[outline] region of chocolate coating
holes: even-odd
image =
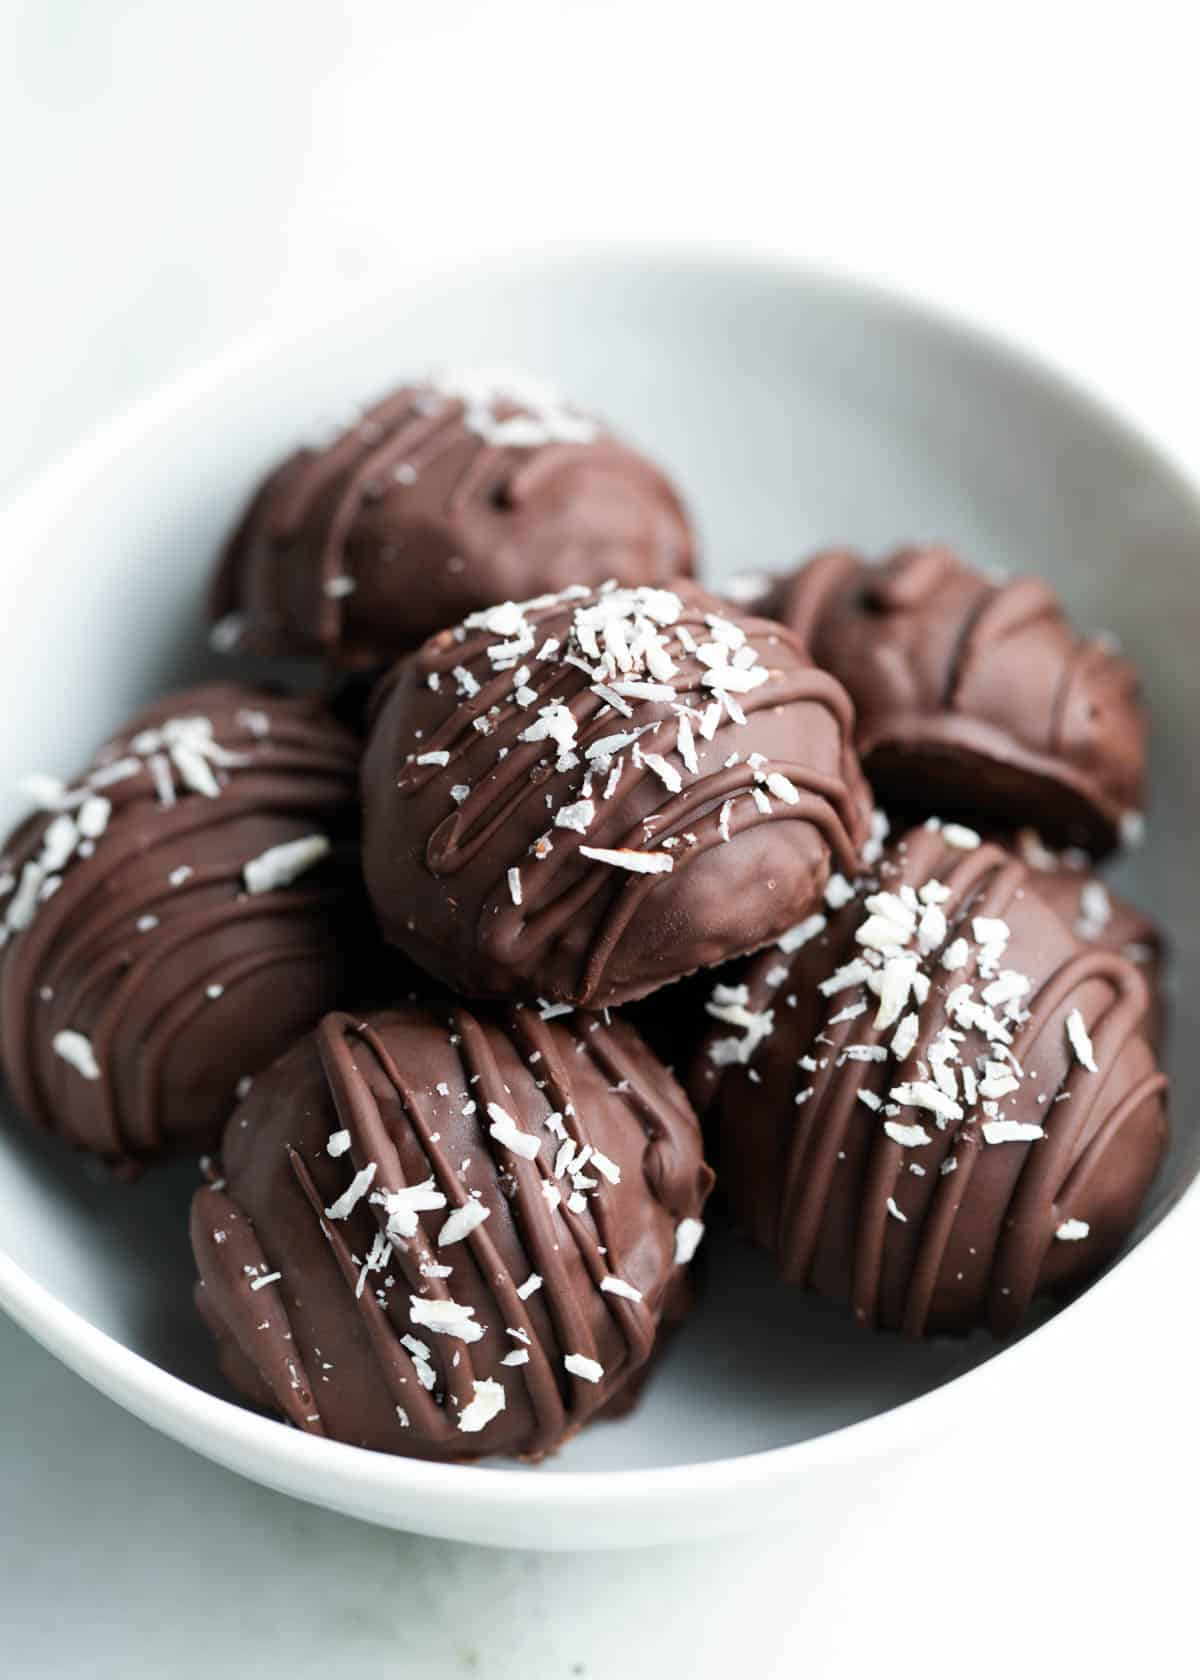
[[[651,1354],[661,1317],[677,1300],[699,1219],[711,1182],[694,1116],[682,1092],[626,1023],[586,1017],[549,1021],[526,1009],[471,1012],[462,1006],[408,1007],[359,1019],[334,1013],[260,1079],[230,1120],[223,1148],[224,1186],[201,1188],[193,1204],[192,1239],[199,1273],[198,1306],[217,1338],[223,1370],[236,1388],[310,1433],[424,1459],[459,1459],[493,1452],[537,1457],[555,1449],[629,1387]],[[461,1327],[435,1332],[427,1315],[441,1309]]]
[[[46,786],[44,808],[22,822],[4,846],[0,903],[0,1044],[6,1077],[18,1106],[38,1124],[117,1165],[215,1144],[241,1077],[254,1075],[334,1003],[344,967],[352,966],[367,919],[355,849],[357,745],[317,704],[227,683],[172,694],[138,713],[74,783]],[[247,883],[246,866],[279,846],[295,848],[254,865]]]
[[[776,950],[759,954],[712,1004],[722,1019],[696,1065],[693,1082],[720,1134],[720,1181],[747,1232],[775,1255],[786,1279],[851,1305],[860,1322],[917,1335],[989,1325],[997,1335],[1014,1329],[1038,1294],[1074,1289],[1104,1266],[1128,1235],[1160,1159],[1166,1137],[1165,1080],[1142,1033],[1147,988],[1139,970],[1119,956],[1081,942],[1037,894],[1030,870],[1014,854],[987,844],[964,850],[946,841],[947,830],[914,829],[885,857],[876,877],[787,956]]]
[[[1121,955],[1139,967],[1147,984],[1148,1002],[1145,1030],[1150,1042],[1161,1055],[1166,1033],[1167,1001],[1166,997],[1168,948],[1162,929],[1148,916],[1094,874],[1086,854],[1074,849],[1058,852],[1048,849],[1034,830],[1023,830],[1014,837],[1014,846],[1034,873],[1037,893],[1084,942]]]
[[[494,609],[440,635],[394,669],[380,691],[363,770],[365,870],[384,937],[462,994],[523,996],[597,1007],[631,1000],[689,972],[759,947],[805,913],[836,866],[853,870],[868,821],[869,797],[850,744],[852,716],[844,691],[778,626],[729,613],[695,584],[682,582],[675,591],[585,591]]]
[[[302,449],[282,463],[259,489],[229,541],[214,582],[210,608],[221,644],[260,654],[321,653],[350,666],[379,665],[479,608],[577,584],[656,584],[693,571],[693,538],[675,488],[648,460],[528,381],[495,381],[482,377],[400,387],[325,447]]]
[[[1050,586],[1032,576],[997,582],[943,547],[903,548],[879,566],[845,550],[824,552],[773,586],[763,608],[803,638],[817,662],[844,682],[856,708],[859,756],[882,805],[921,817],[929,810],[1010,827],[1030,822],[1053,841],[1104,853],[1137,828],[1144,799],[1145,726],[1135,670],[1102,641],[1079,637]]]

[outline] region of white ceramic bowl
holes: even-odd
[[[1169,922],[1176,952],[1174,1143],[1135,1247],[1082,1298],[1003,1351],[986,1339],[919,1345],[860,1334],[838,1310],[779,1289],[764,1262],[729,1241],[713,1244],[708,1293],[630,1420],[596,1426],[544,1467],[441,1467],[385,1457],[301,1435],[224,1398],[193,1310],[184,1212],[196,1174],[188,1162],[151,1175],[135,1189],[112,1185],[15,1121],[0,1133],[0,1304],[75,1370],[139,1416],[219,1462],[296,1496],[395,1527],[489,1543],[568,1548],[702,1537],[791,1514],[822,1522],[924,1439],[1035,1415],[1039,1431],[1061,1430],[1134,1318],[1159,1296],[1197,1226],[1197,1194],[1180,1201],[1200,1158],[1195,1110],[1200,947],[1193,858],[1200,817],[1200,670],[1196,556],[1200,551],[1200,506],[1188,485],[1107,413],[1023,357],[881,294],[804,273],[703,258],[570,258],[411,281],[378,310],[195,374],[118,418],[42,477],[3,518],[3,771],[68,770],[136,703],[205,667],[200,598],[215,547],[253,480],[286,447],[406,372],[437,361],[521,363],[550,374],[648,446],[679,476],[699,518],[711,578],[744,568],[782,565],[818,543],[845,539],[877,552],[905,537],[943,537],[990,564],[1038,569],[1063,589],[1082,624],[1113,628],[1143,666],[1156,722],[1157,809],[1144,852],[1122,869],[1123,884]]]

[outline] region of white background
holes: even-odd
[[[1200,470],[1196,62],[1184,5],[819,5],[726,0],[722,4],[323,0],[0,0],[0,491],[13,487],[94,422],[178,369],[249,335],[386,287],[389,275],[460,249],[588,239],[679,240],[800,257],[882,279],[1019,338],[1099,390]],[[490,1678],[842,1675],[1194,1675],[1194,1522],[1198,1475],[1194,1290],[1184,1278],[1148,1311],[1136,1345],[1113,1349],[1111,1379],[1073,1435],[1014,1465],[999,1441],[981,1440],[973,1457],[914,1462],[828,1538],[782,1534],[629,1558],[486,1553],[385,1534],[268,1495],[204,1464],[113,1409],[6,1324],[0,1326],[0,1672],[14,1680],[230,1674],[486,1676]]]

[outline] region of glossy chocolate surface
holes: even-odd
[[[528,378],[499,379],[479,374],[402,387],[370,409],[323,448],[302,448],[265,480],[229,541],[214,583],[210,607],[220,645],[260,654],[317,653],[349,666],[376,666],[420,644],[427,636],[481,608],[574,584],[657,584],[692,572],[694,544],[686,514],[674,487],[651,462]]]
[[[225,1373],[243,1393],[313,1434],[422,1458],[455,1459],[494,1452],[541,1457],[623,1396],[647,1363],[663,1316],[676,1316],[710,1183],[696,1120],[682,1092],[626,1023],[581,1015],[546,1021],[533,1009],[476,1010],[451,1004],[386,1011],[362,1019],[333,1014],[259,1080],[230,1120],[223,1146],[224,1182],[198,1191],[191,1220],[200,1309],[216,1336]]]
[[[520,995],[597,1007],[632,1000],[692,971],[756,949],[807,913],[833,868],[853,871],[869,823],[869,796],[851,745],[852,714],[843,689],[779,626],[737,615],[692,583],[671,590],[581,591],[481,613],[397,665],[379,692],[363,770],[365,867],[369,890],[386,938],[463,995]]]
[[[1036,893],[1036,880],[1019,857],[954,826],[909,831],[854,891],[842,886],[819,914],[715,990],[709,1011],[719,1020],[696,1063],[692,1084],[720,1139],[717,1162],[723,1188],[748,1234],[775,1255],[786,1279],[848,1303],[862,1323],[917,1335],[989,1325],[998,1335],[1016,1327],[1038,1294],[1066,1291],[1087,1280],[1114,1255],[1133,1225],[1166,1143],[1165,1080],[1142,1031],[1148,998],[1143,974],[1121,956],[1081,941]]]
[[[849,551],[822,552],[786,578],[771,581],[758,605],[802,638],[818,664],[840,678],[855,702],[858,752],[882,805],[921,818],[930,810],[1014,829],[1031,823],[1056,844],[1084,846],[1097,855],[1136,835],[1145,798],[1145,724],[1135,671],[1103,638],[1087,639],[1076,633],[1053,590],[1037,577],[993,578],[941,546],[903,548],[878,566]]]
[[[165,697],[136,715],[73,783],[39,778],[40,807],[3,846],[0,966],[0,1043],[6,1080],[19,1107],[38,1124],[117,1164],[130,1166],[170,1152],[209,1148],[219,1135],[239,1081],[258,1072],[336,1001],[343,973],[354,971],[366,924],[357,853],[357,744],[314,702],[216,683]]]

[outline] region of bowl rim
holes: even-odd
[[[928,1391],[852,1424],[778,1447],[682,1465],[558,1471],[548,1475],[500,1474],[492,1466],[436,1463],[400,1457],[303,1434],[276,1420],[195,1387],[124,1345],[68,1306],[0,1249],[0,1307],[72,1370],[137,1416],[210,1457],[314,1502],[346,1508],[334,1491],[360,1496],[360,1515],[386,1507],[403,1518],[406,1500],[438,1501],[443,1510],[484,1509],[542,1515],[606,1511],[665,1501],[696,1504],[784,1487],[811,1472],[874,1455],[971,1408],[987,1388],[1014,1381],[1038,1350],[1095,1320],[1150,1264],[1166,1265],[1188,1222],[1200,1220],[1200,1174],[1180,1192],[1152,1229],[1071,1304],[990,1359]],[[1200,516],[1200,488],[1177,454],[1154,434],[1127,420],[1085,382],[997,330],[905,291],[809,262],[701,244],[641,242],[540,244],[479,255],[485,271],[511,282],[572,270],[639,271],[645,276],[697,274],[731,281],[766,280],[850,299],[862,311],[918,329],[1005,367],[1052,400],[1075,411],[1156,472]],[[249,336],[214,358],[185,368],[129,403],[43,467],[0,508],[0,541],[7,552],[20,552],[21,527],[42,527],[77,486],[95,478],[166,417],[177,418],[227,384],[241,382],[289,353],[302,355],[315,330],[312,321]],[[321,318],[320,333],[360,330],[462,269],[458,255],[424,267]]]

